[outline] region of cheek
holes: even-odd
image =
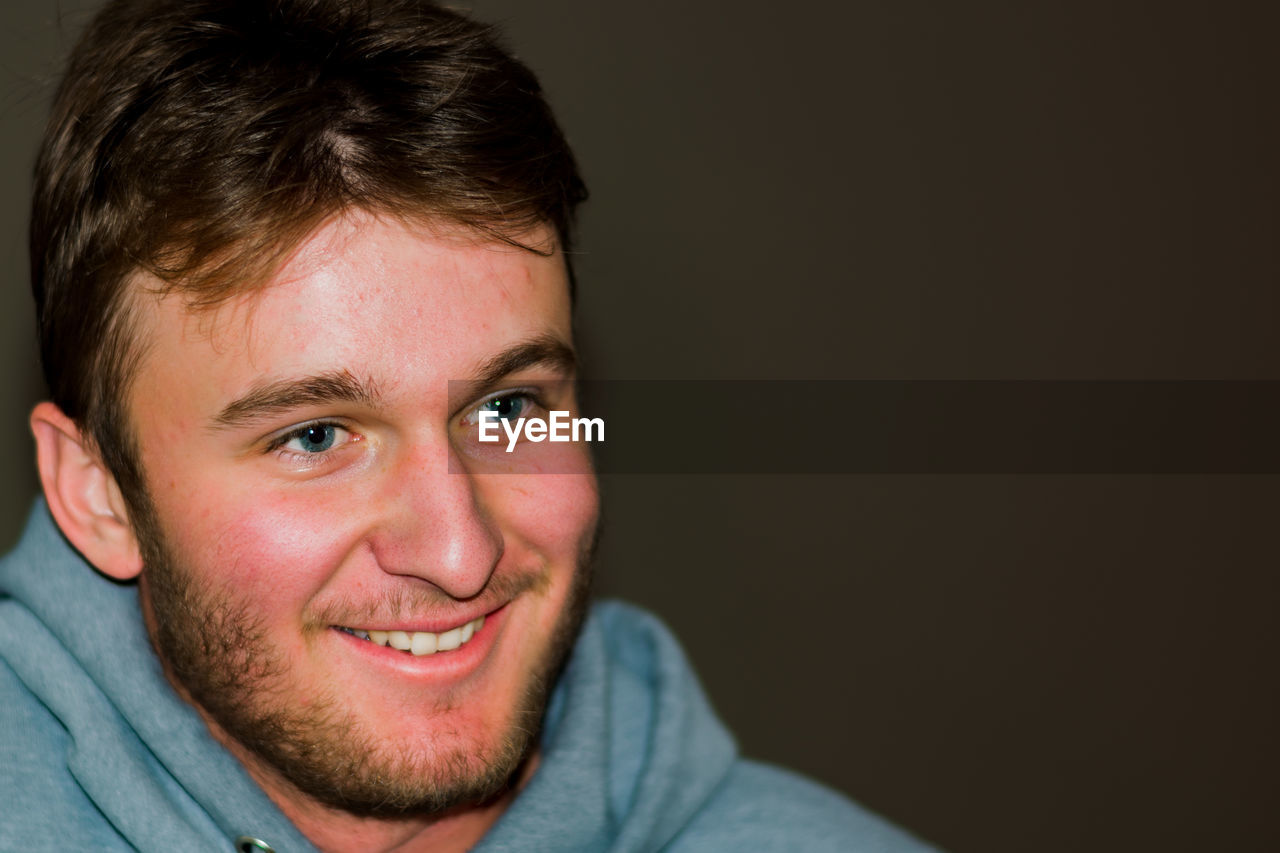
[[[538,474],[534,475],[490,475],[477,478],[485,490],[485,502],[500,520],[508,547],[517,542],[537,553],[554,566],[576,567],[578,557],[594,532],[598,514],[599,497],[595,477],[591,474]]]
[[[279,609],[297,610],[323,583],[349,550],[349,537],[322,505],[317,512],[313,501],[292,500],[281,496],[236,497],[220,500],[208,494],[198,503],[192,501],[168,502],[167,511],[160,508],[163,527],[188,571],[206,583],[235,590],[236,596],[252,602],[261,613],[266,602],[274,603]]]

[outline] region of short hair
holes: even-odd
[[[194,310],[261,286],[293,248],[329,217],[351,208],[413,220],[455,222],[491,238],[538,251],[520,240],[541,224],[552,226],[561,251],[571,250],[575,207],[587,196],[574,159],[531,71],[500,45],[492,29],[425,0],[115,0],[96,16],[74,49],[58,91],[36,167],[30,234],[31,264],[43,370],[53,400],[93,442],[130,503],[146,493],[125,399],[143,348],[132,327],[129,289],[138,272],[154,275],[161,293],[180,292]]]

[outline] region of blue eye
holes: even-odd
[[[500,418],[505,420],[519,418],[526,405],[526,398],[520,394],[493,398],[481,404],[481,409],[496,412]]]
[[[286,446],[293,445],[298,449],[306,453],[321,453],[331,448],[336,441],[338,428],[332,424],[319,423],[303,427],[290,436]]]

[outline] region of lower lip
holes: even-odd
[[[337,628],[330,629],[350,649],[372,664],[385,667],[409,677],[428,680],[448,680],[462,678],[474,672],[488,656],[501,629],[507,609],[505,605],[485,615],[484,623],[468,642],[453,650],[419,656],[362,639]]]

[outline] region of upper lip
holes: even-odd
[[[334,626],[361,631],[402,631],[406,633],[443,633],[462,626],[483,616],[488,617],[505,605],[501,605],[486,612],[476,612],[470,615],[437,617],[428,619],[398,619],[393,622],[376,622],[361,624],[340,624]]]

